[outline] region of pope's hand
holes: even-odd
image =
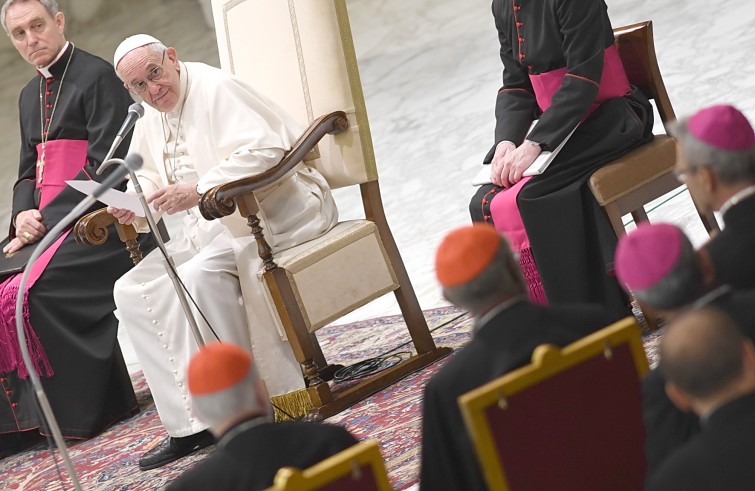
[[[134,212],[127,209],[122,209],[109,206],[107,208],[107,212],[114,216],[119,222],[119,223],[128,225],[132,224],[136,216]]]
[[[174,184],[158,190],[147,199],[148,203],[151,203],[156,211],[163,211],[170,215],[193,208],[198,205],[201,197],[194,184]]]

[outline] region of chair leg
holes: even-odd
[[[649,219],[644,207],[642,207],[632,211],[631,214],[636,224],[638,224],[642,222],[649,222]]]
[[[622,217],[618,208],[615,203],[609,203],[603,207],[603,208],[614,231],[617,237],[618,238],[622,237],[626,232],[623,224]]]
[[[360,186],[367,219],[373,220],[377,226],[382,241],[400,286],[394,292],[414,345],[418,354],[428,353],[437,349],[432,337],[406,270],[401,256],[384,215],[378,182],[370,181]]]

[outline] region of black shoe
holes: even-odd
[[[154,447],[146,452],[139,460],[139,468],[144,471],[154,469],[160,467],[208,446],[214,443],[214,439],[208,431],[206,430],[186,437],[177,438],[171,437],[167,437]]]

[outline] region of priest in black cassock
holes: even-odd
[[[529,363],[534,349],[543,343],[564,346],[617,320],[604,309],[596,305],[557,305],[547,307],[530,303],[526,297],[526,287],[518,266],[506,242],[491,225],[475,224],[451,232],[441,242],[436,255],[436,271],[445,299],[475,315],[473,339],[430,379],[424,391],[420,490],[452,491],[483,490],[487,488],[457,402],[458,397],[512,370]]]
[[[0,458],[50,431],[41,417],[15,335],[15,305],[17,294],[24,294],[24,326],[33,360],[64,437],[83,439],[96,435],[107,426],[138,411],[138,405],[116,337],[117,328],[112,291],[114,281],[130,268],[131,262],[115,233],[102,247],[86,248],[75,243],[73,235],[67,232],[57,239],[35,264],[25,292],[18,293],[20,274],[0,279]],[[7,254],[37,242],[85,196],[65,185],[65,180],[101,180],[108,176],[94,173],[110,147],[132,101],[109,63],[74,46],[64,38],[65,18],[54,0],[7,0],[2,7],[0,21],[20,55],[37,69],[37,74],[22,90],[19,101],[21,144],[18,179],[14,185],[9,239],[3,251]],[[122,158],[128,146],[127,140],[115,155]]]
[[[627,301],[611,272],[616,238],[605,217],[585,183],[596,169],[652,138],[653,112],[647,98],[629,84],[614,42],[614,36],[604,0],[493,0],[492,9],[500,43],[500,56],[504,66],[502,86],[497,94],[495,142],[484,161],[491,169],[491,183],[481,186],[470,202],[472,220],[491,222],[509,238],[522,266],[533,299],[542,303],[580,302],[602,303],[618,313],[628,314]],[[522,177],[541,152],[555,149],[574,130],[573,134],[544,173],[533,177]]]

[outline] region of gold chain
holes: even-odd
[[[42,81],[45,77],[41,76],[39,84],[40,108],[40,124],[42,151],[39,159],[37,163],[38,171],[38,181],[42,183],[42,178],[45,162],[44,163],[45,153],[45,147],[48,140],[48,133],[52,123],[62,89],[63,83],[75,49],[75,45],[71,42],[71,52],[65,66],[63,74],[58,88],[58,92],[55,99],[47,126],[47,131],[45,131],[44,119],[45,111],[44,102],[43,98]]]

